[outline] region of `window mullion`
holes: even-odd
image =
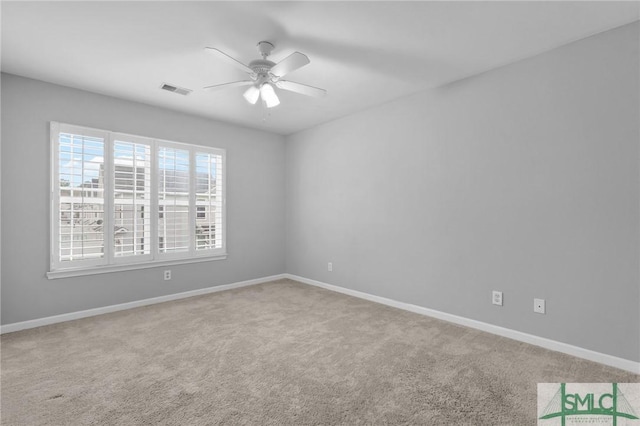
[[[151,174],[150,178],[151,190],[150,192],[151,196],[151,234],[152,244],[151,253],[154,260],[158,260],[159,250],[159,205],[158,176],[159,172],[158,149],[157,150],[158,143],[155,139],[151,143],[150,153],[151,151]]]
[[[222,234],[221,239],[221,248],[223,252],[226,252],[226,243],[227,229],[226,225],[227,221],[227,208],[226,204],[227,190],[226,182],[227,174],[226,153],[220,156],[218,166],[216,170],[217,171],[216,184],[217,184],[216,193],[220,194],[221,222],[221,230]]]
[[[196,246],[197,242],[196,233],[196,218],[197,214],[196,199],[196,166],[195,149],[191,147],[189,149],[189,184],[189,208],[190,212],[189,217],[189,252],[191,258],[196,254]]]
[[[115,221],[115,217],[114,208],[115,204],[114,197],[114,181],[115,167],[113,149],[114,151],[114,135],[110,133],[105,137],[104,167],[105,173],[103,186],[104,196],[104,226],[103,230],[104,240],[104,246],[106,263],[110,264],[114,264],[114,240],[113,236]]]

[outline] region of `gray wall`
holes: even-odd
[[[634,23],[475,77],[406,98],[290,136],[287,140],[287,272],[305,277],[502,326],[640,362],[639,191],[639,25]],[[533,297],[547,299],[547,315],[533,314]],[[491,306],[491,289],[504,291],[504,307]],[[331,260],[334,272],[326,271]]]
[[[5,324],[126,302],[284,273],[284,139],[280,136],[238,127],[149,106],[85,92],[2,73],[2,250],[1,323]],[[51,120],[158,138],[227,149],[227,244],[229,256],[224,260],[170,267],[173,276],[171,281],[162,281],[162,268],[157,268],[54,280],[44,277],[49,267],[49,188],[50,150],[48,124]]]

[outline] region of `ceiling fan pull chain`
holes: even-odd
[[[271,116],[270,111],[268,108],[262,108],[262,121],[265,125],[267,122],[267,118]]]

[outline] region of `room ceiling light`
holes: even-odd
[[[271,108],[276,106],[280,104],[279,98],[277,96],[272,86],[268,83],[264,83],[260,89],[260,94],[263,101],[264,101],[267,108]]]
[[[251,104],[256,104],[257,101],[260,95],[260,91],[256,86],[252,86],[248,89],[247,89],[243,95],[246,100]]]

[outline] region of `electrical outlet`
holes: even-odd
[[[500,291],[493,291],[492,294],[492,303],[495,305],[502,306],[503,304],[503,293]]]
[[[543,299],[534,299],[534,312],[542,314],[545,314],[546,310],[545,305],[545,300]]]
[[[330,271],[330,273],[333,269],[332,262],[329,262],[328,265],[328,271]]]
[[[165,270],[164,273],[164,280],[171,280],[172,275],[171,274],[171,270]]]

